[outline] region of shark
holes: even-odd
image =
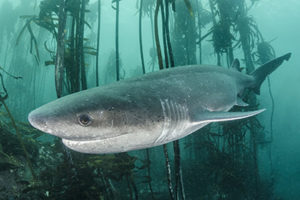
[[[226,68],[218,66],[202,65],[194,65],[171,68],[149,73],[139,77],[123,80],[104,86],[97,87],[71,94],[55,100],[30,112],[28,116],[28,120],[32,126],[44,132],[61,138],[64,145],[73,150],[84,153],[97,154],[116,153],[148,148],[168,143],[182,138],[213,122],[220,122],[244,119],[261,113],[265,109],[243,112],[229,112],[235,106],[245,106],[249,105],[242,100],[243,92],[247,89],[253,90],[256,94],[260,94],[260,88],[266,77],[284,62],[289,60],[291,52],[270,61],[256,69],[253,73],[248,75],[237,70],[239,67]]]

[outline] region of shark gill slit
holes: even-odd
[[[163,128],[161,133],[157,139],[156,138],[155,144],[159,144],[164,142],[167,138],[168,142],[169,140],[173,140],[176,136],[177,135],[184,131],[185,125],[184,127],[184,122],[187,121],[187,110],[186,106],[183,106],[173,101],[170,101],[167,99],[162,100],[160,99],[164,120]]]
[[[163,128],[161,133],[155,141],[154,143],[157,144],[161,143],[166,136],[166,132],[168,124],[167,121],[167,117],[165,103],[164,101],[160,99],[160,101],[162,109],[164,122],[163,124]]]
[[[169,133],[167,134],[170,135],[172,137],[176,131],[176,130],[178,127],[180,120],[179,122],[180,118],[179,120],[178,117],[175,105],[177,104],[172,101],[170,101],[171,117],[170,116],[171,120],[171,123],[172,127]],[[173,120],[172,118],[173,116]]]

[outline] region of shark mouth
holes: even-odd
[[[82,141],[74,140],[70,140],[62,138],[62,141],[65,146],[75,151],[77,151],[83,153],[100,153],[99,150],[100,149],[96,147],[99,145],[102,145],[100,144],[104,142],[101,140],[88,140]],[[107,152],[102,152],[105,153]]]
[[[66,139],[62,138],[62,141],[65,146],[75,151],[83,153],[98,154],[117,153],[129,151],[131,149],[128,145],[128,142],[124,142],[124,141],[128,141],[127,133],[126,135],[123,135],[115,137],[103,139],[80,140],[74,140]]]
[[[141,136],[143,139],[144,135],[138,136],[132,132],[131,134],[119,135],[120,136],[104,139],[95,139],[82,141],[65,139],[63,137],[62,141],[65,146],[75,151],[83,153],[96,154],[101,154],[118,153],[125,152],[147,148],[154,146],[157,146],[153,142],[155,141],[145,141],[141,142]]]

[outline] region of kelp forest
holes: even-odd
[[[267,62],[275,57],[275,50],[271,45],[271,38],[264,38],[264,33],[260,31],[254,16],[249,13],[256,8],[257,0],[92,0],[43,0],[37,1],[23,0],[17,5],[9,1],[4,1],[0,8],[0,61],[0,199],[156,199],[186,200],[191,199],[216,200],[251,199],[281,199],[274,196],[274,179],[271,147],[273,138],[272,127],[273,111],[269,124],[262,124],[257,116],[232,122],[213,123],[178,141],[148,149],[125,153],[97,155],[79,153],[66,148],[58,138],[47,135],[31,127],[27,120],[27,113],[41,105],[69,94],[152,72],[185,65],[211,64],[230,69],[232,62],[241,73],[251,74],[258,66]],[[234,111],[257,110],[261,104],[252,91],[246,91],[241,98],[250,106],[244,107],[233,107]],[[272,100],[271,80],[268,80],[269,95]],[[137,20],[127,20],[125,13]],[[132,28],[130,34],[125,32]],[[125,43],[132,46],[124,47]],[[135,36],[130,35],[135,31]]]

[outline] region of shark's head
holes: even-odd
[[[42,131],[65,139],[74,140],[89,140],[102,139],[114,137],[125,133],[129,131],[126,129],[128,120],[126,120],[128,114],[123,109],[119,109],[120,107],[124,107],[122,100],[109,96],[98,96],[94,89],[69,95],[56,100],[40,107],[29,114],[28,119],[31,125]]]

